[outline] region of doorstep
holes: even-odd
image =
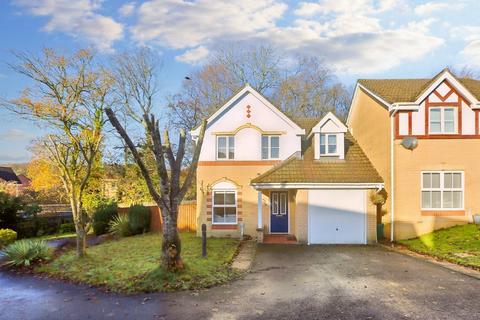
[[[298,242],[295,236],[294,235],[286,234],[265,234],[263,239],[263,243],[270,244],[298,244]]]

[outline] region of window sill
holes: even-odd
[[[212,224],[212,230],[233,230],[237,229],[237,224]]]
[[[422,216],[464,216],[465,214],[465,210],[422,210],[421,213]]]

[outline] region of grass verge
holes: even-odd
[[[428,234],[423,235],[417,238],[398,241],[412,251],[442,259],[465,266],[472,267],[476,269],[480,269],[480,228],[473,224],[465,224],[467,225],[455,226],[450,228],[438,230]]]
[[[207,243],[207,258],[202,258],[201,253],[201,238],[196,237],[194,233],[181,233],[182,247],[182,257],[186,268],[180,272],[172,273],[165,271],[159,264],[162,238],[160,234],[151,233],[122,239],[118,241],[109,242],[89,248],[86,257],[81,259],[76,258],[74,251],[68,251],[47,264],[36,267],[36,272],[43,272],[56,277],[95,286],[102,286],[111,291],[129,293],[203,288],[227,282],[238,274],[229,267],[237,249],[240,240],[225,238],[208,238]]]

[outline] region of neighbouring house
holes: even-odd
[[[201,232],[200,225],[206,224],[208,236],[226,236],[239,237],[243,235],[251,235],[264,242],[337,243],[352,243],[364,244],[376,241],[376,208],[369,200],[369,194],[384,189],[383,180],[345,125],[331,113],[320,119],[296,119],[288,117],[256,91],[247,85],[209,118],[197,170],[197,233]],[[193,139],[198,138],[199,132],[199,127],[191,132]]]
[[[2,189],[7,193],[14,196],[18,196],[20,192],[21,186],[22,188],[22,183],[18,176],[15,174],[14,170],[10,167],[1,166],[0,169],[0,189]]]
[[[470,222],[473,214],[480,214],[480,131],[479,126],[480,96],[480,81],[467,78],[457,78],[447,68],[433,78],[421,79],[402,79],[358,80],[347,122],[350,132],[383,178],[389,196],[386,205],[388,212],[383,218],[386,225],[386,235],[392,240],[411,238],[437,229]]]
[[[29,179],[26,175],[22,174],[18,174],[20,175],[17,175],[19,180],[20,180],[19,192],[21,193],[25,191],[31,184],[31,179]]]

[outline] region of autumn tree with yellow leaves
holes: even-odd
[[[61,54],[54,50],[44,49],[42,53],[37,56],[23,52],[15,54],[17,62],[11,66],[13,70],[29,79],[35,84],[31,87],[26,88],[18,98],[2,102],[6,108],[24,117],[32,120],[40,126],[47,128],[50,132],[42,142],[50,160],[54,163],[59,172],[59,176],[70,202],[77,236],[77,256],[81,257],[85,256],[87,228],[89,221],[82,204],[86,190],[91,180],[93,171],[100,155],[103,136],[102,132],[105,122],[104,109],[111,106],[109,99],[112,83],[112,78],[109,73],[95,63],[94,55],[91,51],[83,49],[68,55]]]

